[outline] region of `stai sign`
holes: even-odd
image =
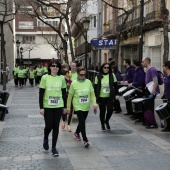
[[[96,47],[96,49],[115,49],[115,48],[117,41],[116,39],[104,39],[102,40],[94,39],[92,40],[91,41],[91,45]]]

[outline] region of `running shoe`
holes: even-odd
[[[65,122],[63,120],[62,123],[61,128],[64,129],[65,127]]]
[[[80,135],[75,132],[74,135],[74,136],[77,141],[81,141]]]
[[[67,131],[70,132],[71,132],[71,128],[69,124],[67,127]]]
[[[106,126],[107,129],[110,130],[110,127],[109,122],[105,122]]]
[[[44,150],[48,150],[49,148],[48,140],[44,139],[43,144],[43,146]]]
[[[52,156],[54,157],[59,156],[59,154],[57,150],[55,149],[57,148],[52,148],[51,153],[52,151]]]
[[[91,144],[87,141],[84,141],[84,145],[87,149],[90,145]]]
[[[106,129],[104,125],[102,125],[101,128],[102,131],[106,131]]]

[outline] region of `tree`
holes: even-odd
[[[72,60],[73,62],[75,59],[73,48],[72,38],[71,33],[71,28],[70,24],[69,17],[76,10],[81,10],[81,1],[79,0],[67,0],[69,1],[63,0],[57,1],[55,2],[51,0],[41,1],[43,0],[18,0],[18,3],[21,5],[26,7],[28,4],[33,7],[33,12],[34,13],[25,11],[22,13],[24,13],[33,17],[36,17],[45,24],[52,28],[53,32],[54,30],[60,38],[65,52],[65,56],[67,59],[67,43],[63,36],[63,29],[65,22],[68,30],[70,48]],[[59,19],[59,27],[57,28],[47,22],[47,19]],[[56,15],[50,15],[46,10],[47,8],[51,8],[51,11],[54,11]],[[83,0],[84,3],[87,0]]]
[[[169,21],[168,23],[169,19],[169,11],[166,7],[166,3],[165,0],[161,0],[161,12],[163,21],[162,24],[163,28],[164,42],[164,51],[163,58],[163,62],[168,61],[169,53],[169,42],[168,31]]]
[[[12,21],[13,20],[15,15],[19,8],[19,5],[15,6],[15,11],[13,8],[13,0],[1,0],[0,3],[0,15],[1,31],[1,48],[2,52],[1,55],[2,53],[3,71],[3,89],[5,92],[6,88],[6,67],[7,63],[6,62],[6,58],[5,45],[6,43],[4,39],[4,25]]]
[[[123,11],[125,15],[125,17],[123,19],[122,23],[119,28],[119,30],[120,31],[116,32],[116,38],[117,40],[115,52],[113,58],[113,59],[115,62],[116,64],[118,61],[119,54],[119,50],[121,39],[122,36],[123,38],[123,33],[124,27],[131,13],[132,14],[134,10],[134,0],[127,0],[128,2],[127,4],[133,7],[129,9],[130,10],[124,8],[113,5],[113,3],[110,3],[106,0],[100,0],[104,3],[110,7],[115,9],[119,11]]]

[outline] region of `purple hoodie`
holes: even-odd
[[[140,87],[145,87],[145,73],[143,67],[138,67],[135,71],[134,79],[133,80],[132,85],[137,88]]]
[[[135,68],[134,67],[130,65],[129,68],[126,69],[125,81],[128,81],[128,83],[132,83],[134,78],[135,70]]]

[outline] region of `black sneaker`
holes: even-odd
[[[107,129],[110,130],[110,127],[109,122],[105,122],[106,126]]]
[[[57,148],[52,148],[51,153],[52,151],[52,156],[57,157],[55,156],[59,156],[59,154],[57,150],[55,149]]]
[[[106,129],[104,125],[102,125],[101,128],[102,131],[106,131]]]
[[[84,141],[84,145],[86,149],[87,148],[90,146],[90,143],[87,141]]]
[[[43,147],[45,150],[49,150],[49,147],[48,140],[44,139],[43,146]]]
[[[159,127],[156,125],[149,125],[151,126],[146,126],[146,129],[150,129],[157,128]]]
[[[122,111],[123,110],[119,110],[115,111],[115,113],[121,113]]]

